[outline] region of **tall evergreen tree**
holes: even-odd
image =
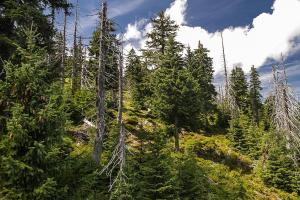
[[[158,16],[152,19],[152,27],[153,27],[151,32],[147,34],[146,48],[143,52],[143,56],[145,60],[146,65],[151,67],[152,68],[156,68],[160,66],[159,62],[162,58],[160,57],[165,54],[165,51],[167,43],[169,37],[175,37],[178,27],[175,23],[175,21],[171,20],[169,16],[163,11],[158,14]]]
[[[189,49],[187,52],[186,62],[188,71],[190,72],[199,85],[201,93],[200,99],[201,105],[201,111],[203,114],[207,113],[213,109],[214,105],[213,105],[216,95],[216,93],[215,88],[213,84],[213,74],[214,72],[212,64],[212,58],[209,57],[208,54],[209,51],[205,48],[203,46],[199,40],[198,47],[193,53]]]
[[[167,41],[165,53],[162,57],[160,61],[160,67],[163,68],[173,70],[175,76],[178,71],[184,68],[184,61],[182,53],[183,51],[183,45],[175,40],[175,37],[171,36],[173,37],[169,37],[169,40]]]
[[[151,32],[147,34],[148,39],[149,39],[146,43],[149,49],[160,52],[162,54],[164,54],[168,39],[168,38],[176,36],[176,32],[178,28],[178,27],[175,23],[175,21],[171,20],[169,16],[163,11],[161,11],[156,18],[152,19],[152,24],[153,28]]]
[[[268,131],[272,128],[272,124],[273,124],[272,118],[270,118],[274,113],[274,96],[270,96],[266,98],[263,105],[263,115],[262,119],[263,117],[264,128],[267,132]]]
[[[230,89],[229,91],[234,99],[239,109],[243,112],[248,112],[249,104],[248,99],[248,85],[246,79],[246,77],[242,68],[238,66],[232,70],[230,78]]]
[[[260,120],[260,115],[259,117],[260,110],[262,106],[261,97],[260,91],[262,90],[261,85],[261,83],[259,79],[259,75],[257,71],[254,66],[252,66],[250,76],[249,92],[250,108],[251,114],[254,121],[258,124],[259,124]]]
[[[54,28],[48,16],[45,12],[50,7],[54,8],[54,10],[68,8],[70,7],[66,0],[55,0],[57,1],[49,0],[40,1],[32,0],[24,0],[20,1],[12,0],[5,0],[0,2],[0,45],[2,49],[5,49],[5,51],[0,51],[0,58],[3,60],[7,60],[13,55],[17,48],[15,44],[25,47],[26,45],[24,41],[26,40],[26,36],[24,34],[20,34],[23,28],[28,27],[28,25],[33,24],[37,28],[37,32],[41,35],[40,39],[37,43],[38,46],[43,47],[47,47],[48,51],[52,50],[52,46],[53,42],[52,39],[55,33]],[[0,78],[4,78],[4,73],[1,73],[3,69],[3,62],[0,62]],[[11,61],[15,63],[19,63],[19,61],[16,57],[16,59]]]
[[[5,63],[4,67],[6,75],[4,80],[0,81],[0,104],[4,102],[4,114],[1,113],[1,118],[4,119],[4,127],[0,137],[0,196],[5,199],[22,199],[26,200],[39,199],[59,199],[59,192],[61,187],[57,178],[60,173],[58,166],[64,158],[65,153],[62,149],[62,135],[64,131],[64,115],[62,111],[62,99],[58,92],[58,89],[49,78],[49,67],[47,62],[45,49],[41,49],[36,45],[40,38],[34,31],[30,30],[24,32],[27,37],[26,44],[26,49],[18,46],[15,56],[19,57],[21,64],[14,64],[9,61]]]
[[[148,95],[147,88],[146,77],[148,73],[148,70],[141,61],[139,57],[138,57],[135,52],[133,48],[129,53],[127,57],[126,75],[127,85],[128,88],[131,94],[132,99],[135,107],[140,108],[145,107],[145,102]]]
[[[188,128],[197,117],[198,116],[200,108],[199,109],[200,101],[199,103],[200,89],[197,82],[187,70],[183,68],[182,48],[182,45],[175,41],[174,37],[170,37],[166,47],[166,51],[161,62],[161,66],[153,75],[153,90],[152,103],[154,111],[160,117],[168,123],[174,125],[175,149],[179,152],[179,128]]]

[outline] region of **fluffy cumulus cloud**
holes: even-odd
[[[175,22],[179,25],[184,25],[186,23],[185,18],[185,14],[187,6],[187,0],[176,0],[171,4],[170,9],[169,7],[166,11],[166,14],[169,15],[172,20],[177,21]]]
[[[237,64],[241,64],[246,71],[249,71],[252,65],[259,67],[263,65],[267,60],[272,59],[279,60],[281,52],[287,56],[300,49],[300,45],[294,42],[296,38],[300,36],[300,22],[299,18],[300,4],[300,0],[275,0],[272,8],[273,10],[271,14],[267,13],[263,13],[253,19],[252,25],[241,27],[229,27],[223,31],[227,63],[231,67]],[[199,40],[204,46],[210,50],[210,56],[213,58],[214,66],[216,73],[221,72],[223,68],[222,57],[222,50],[220,32],[210,33],[201,27],[191,27],[186,24],[186,16],[187,0],[175,0],[165,12],[181,26],[178,32],[177,39],[184,44],[192,48],[196,48]],[[126,34],[136,40],[133,42],[129,42],[126,48],[135,48],[139,49],[145,45],[145,36],[147,32],[151,31],[151,24],[147,23],[143,19],[143,23],[136,23],[128,26]]]
[[[132,40],[141,39],[142,35],[140,31],[138,30],[136,22],[135,24],[131,25],[133,24],[128,24],[126,34],[125,32],[124,36],[126,39],[127,40]]]

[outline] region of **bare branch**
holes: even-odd
[[[286,146],[288,150],[297,151],[299,152],[300,148],[300,135],[299,122],[300,116],[299,103],[297,98],[292,89],[288,86],[284,63],[282,59],[282,64],[277,67],[273,66],[273,94],[274,98],[273,111],[274,109],[273,118],[273,122],[278,133],[283,135],[286,139]]]
[[[126,155],[126,131],[123,122],[123,48],[121,43],[120,47],[119,56],[119,101],[118,114],[119,134],[119,139],[117,144],[112,154],[112,157],[108,164],[103,168],[102,173],[105,172],[110,178],[110,184],[109,189],[110,191],[118,180],[122,183],[126,183],[126,178],[127,178],[124,171],[125,167]],[[116,177],[112,180],[112,175],[114,171],[117,167],[118,168],[118,172]]]

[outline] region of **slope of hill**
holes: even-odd
[[[180,139],[181,151],[178,153],[174,153],[173,140],[171,136],[165,143],[158,139],[154,139],[159,135],[168,135],[168,126],[154,118],[145,111],[138,111],[134,109],[127,102],[124,116],[124,120],[127,132],[127,143],[128,147],[126,171],[128,179],[126,181],[126,195],[122,194],[122,199],[140,199],[138,192],[133,189],[146,186],[150,188],[139,191],[147,197],[147,189],[158,192],[160,190],[161,195],[167,194],[170,190],[159,188],[148,176],[162,173],[162,176],[171,176],[159,178],[171,178],[177,176],[172,184],[175,188],[172,192],[181,194],[180,187],[187,187],[184,192],[194,193],[197,195],[188,199],[275,199],[299,199],[298,195],[287,193],[264,184],[260,177],[261,169],[260,162],[252,160],[248,157],[242,154],[232,146],[231,142],[226,138],[226,134],[215,134],[196,133],[188,132],[183,130]],[[104,199],[119,199],[120,195],[109,197],[108,186],[110,182],[109,178],[105,174],[101,172],[102,167],[95,166],[91,158],[93,135],[93,128],[86,126],[81,126],[74,129],[81,132],[77,130],[89,130],[90,136],[90,142],[84,142],[81,137],[75,136],[78,140],[74,140],[74,135],[67,140],[72,139],[72,145],[74,149],[72,153],[73,161],[69,169],[70,179],[65,181],[74,181],[74,188],[70,189],[76,191],[72,199],[76,199],[100,197]],[[104,154],[104,160],[103,165],[108,162],[111,155],[109,147],[113,146],[117,136],[111,131],[106,143],[107,150]],[[156,165],[162,167],[162,170],[170,169],[170,174],[161,171]],[[115,186],[116,194],[121,191],[117,183]],[[149,155],[156,151],[153,148],[157,150],[157,155]],[[73,177],[72,172],[81,176]],[[164,162],[167,162],[167,169],[166,167]],[[143,174],[143,177],[137,176]],[[147,161],[153,159],[151,162]]]

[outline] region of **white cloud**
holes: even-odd
[[[288,55],[294,53],[300,46],[293,43],[293,39],[300,36],[300,19],[299,21],[300,4],[300,0],[275,0],[272,8],[273,10],[272,14],[267,13],[263,13],[256,17],[251,25],[243,27],[230,28],[226,28],[223,32],[227,62],[229,67],[235,65],[233,64],[241,63],[246,71],[249,71],[251,66],[254,65],[258,67],[262,66],[268,59],[279,59],[281,53]],[[166,11],[175,22],[181,25],[178,34],[177,39],[184,44],[196,49],[199,39],[210,51],[210,55],[213,59],[215,72],[220,72],[223,70],[220,32],[210,33],[201,27],[191,27],[186,24],[185,16],[186,17],[187,0],[175,0]],[[134,43],[135,48],[139,48],[145,44],[145,35],[150,29],[141,28],[139,31],[142,36],[139,43]],[[145,26],[150,28],[150,25]]]
[[[141,31],[138,30],[137,23],[133,24],[132,26],[132,24],[128,24],[126,32],[124,35],[124,37],[127,39],[125,40],[137,39],[141,39],[142,35]]]
[[[124,34],[125,45],[124,49],[126,55],[131,49],[135,49],[138,54],[142,53],[138,51],[140,49],[145,47],[146,39],[146,34],[151,31],[152,27],[151,23],[146,23],[149,21],[145,19],[140,19],[142,20],[137,21],[133,24],[128,24],[128,25]]]
[[[185,13],[187,6],[187,0],[177,0],[173,2],[170,7],[166,10],[166,14],[170,16],[171,19],[175,21],[178,25],[182,25],[186,23],[185,18]]]

